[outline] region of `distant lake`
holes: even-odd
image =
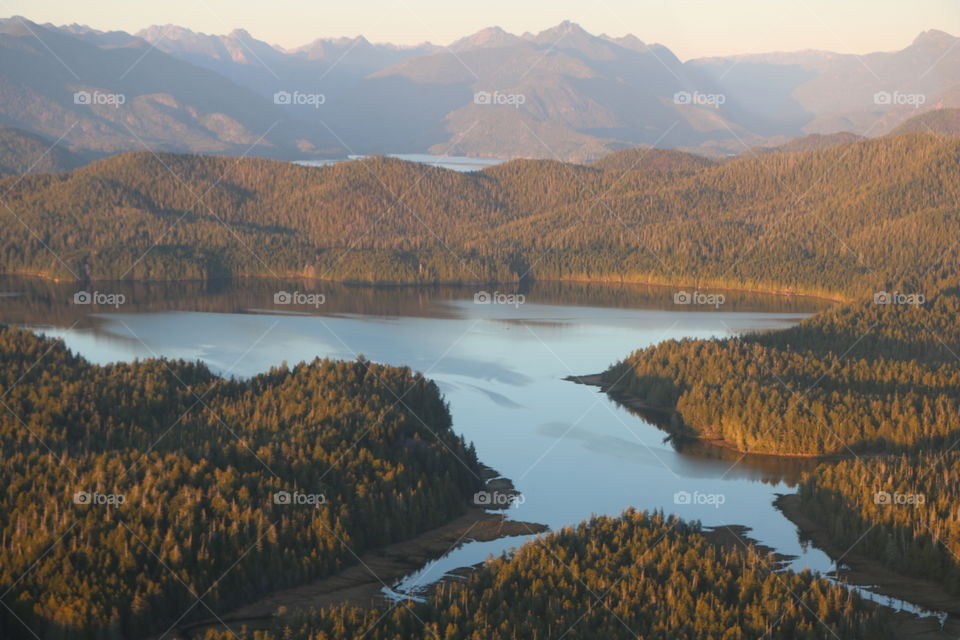
[[[515,519],[543,523],[556,530],[599,514],[617,515],[626,508],[658,509],[710,525],[746,525],[759,542],[791,557],[793,569],[833,570],[829,557],[798,539],[797,529],[772,506],[776,493],[790,493],[809,461],[740,455],[708,446],[678,447],[655,425],[615,403],[595,388],[563,381],[567,375],[597,373],[634,350],[669,339],[717,337],[787,327],[828,305],[822,301],[725,292],[725,303],[715,308],[674,304],[672,288],[539,283],[527,289],[480,292],[466,288],[359,288],[324,283],[253,280],[218,283],[95,285],[100,293],[123,294],[125,303],[116,308],[72,304],[76,287],[10,278],[0,282],[0,320],[63,339],[69,347],[97,364],[159,356],[202,361],[224,375],[252,376],[279,364],[324,357],[351,359],[361,354],[374,361],[410,366],[438,382],[449,403],[455,430],[475,444],[480,460],[514,481],[524,498],[507,513]],[[448,571],[482,561],[526,540],[522,537],[465,545],[396,584],[395,592],[413,594]],[[684,504],[676,495],[722,496],[722,503]]]
[[[438,156],[426,154],[386,154],[389,157],[412,162],[421,163],[462,172],[476,171],[508,161],[508,159],[500,158],[453,156]],[[306,166],[326,166],[349,160],[361,159],[368,156],[358,155],[351,155],[345,158],[335,159],[300,161],[295,163]]]

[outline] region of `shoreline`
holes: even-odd
[[[866,588],[879,595],[902,600],[929,611],[944,611],[949,616],[943,629],[931,627],[926,621],[937,619],[930,616],[922,618],[906,612],[898,612],[910,616],[911,620],[903,619],[904,631],[911,632],[901,637],[957,638],[960,633],[960,597],[948,595],[937,582],[904,575],[885,567],[873,558],[839,548],[834,542],[827,527],[807,516],[801,509],[799,494],[780,494],[773,504],[780,513],[796,526],[802,538],[810,540],[814,546],[825,553],[836,563],[838,558],[842,560],[843,567],[829,574],[849,584]]]
[[[826,528],[805,516],[799,509],[799,496],[795,494],[779,495],[772,505],[799,530],[801,540],[808,539],[835,562],[839,556],[846,567],[829,575],[852,586],[864,588],[877,595],[900,600],[931,612],[946,612],[948,616],[943,627],[940,619],[933,615],[917,614],[876,603],[893,611],[893,629],[897,638],[905,640],[953,640],[960,637],[960,597],[950,596],[935,582],[902,575],[887,569],[874,560],[836,548]],[[649,405],[642,399],[609,392],[602,380],[602,373],[580,376],[572,375],[563,379],[579,384],[597,387],[610,398],[634,410],[668,416],[676,413],[674,409]],[[774,549],[758,544],[748,535],[749,529],[738,525],[720,527],[704,527],[704,533],[711,542],[722,545],[741,544],[755,544],[759,553],[771,552],[776,561],[782,563],[785,557]],[[817,459],[825,461],[844,459],[843,455],[808,456],[747,452],[741,451],[723,441],[693,436],[662,426],[657,426],[673,436],[701,442],[707,445],[753,457],[779,459]]]
[[[772,557],[774,566],[772,570],[779,571],[787,568],[793,557],[780,553],[770,546],[761,543],[750,535],[751,528],[743,525],[735,524],[713,526],[703,525],[700,533],[712,544],[722,549],[746,553],[748,549],[744,547],[752,548],[758,557]]]
[[[539,278],[529,282],[598,284],[615,285],[646,286],[666,289],[677,288],[691,288],[696,291],[721,291],[767,295],[788,298],[804,298],[835,303],[841,303],[852,300],[837,293],[789,291],[766,288],[734,287],[728,286],[695,286],[688,283],[674,283],[643,280],[603,278]],[[401,282],[371,282],[342,279],[317,278],[298,273],[285,273],[280,278],[292,280],[309,280],[320,283],[328,283],[346,286],[374,288],[474,287],[479,286],[501,285],[519,287],[526,283],[519,281],[473,281]],[[237,274],[214,278],[191,278],[156,280],[130,279],[125,280],[105,279],[76,280],[69,278],[54,277],[43,273],[13,271],[0,273],[0,276],[32,278],[58,284],[74,283],[83,284],[119,282],[135,284],[206,282],[211,280],[228,279],[242,280],[247,279],[277,279],[277,276],[265,274]]]
[[[546,525],[506,519],[506,512],[495,512],[471,505],[462,515],[411,538],[366,551],[358,558],[359,562],[350,565],[333,574],[299,585],[273,591],[252,602],[233,609],[215,618],[208,618],[178,626],[168,637],[175,640],[187,640],[200,636],[206,629],[222,627],[223,623],[243,625],[253,630],[267,628],[278,618],[306,610],[344,604],[371,607],[384,602],[383,587],[424,568],[431,562],[470,542],[484,542],[514,537],[534,535],[550,530]],[[515,492],[512,482],[485,465],[481,465],[487,491]],[[443,580],[461,578],[475,570],[475,566],[459,567],[448,575],[438,575],[430,584],[422,585],[427,589]]]
[[[825,454],[781,453],[751,450],[744,450],[723,439],[709,437],[686,431],[681,431],[667,424],[654,424],[674,438],[699,442],[717,448],[748,456],[819,461],[841,460],[853,456],[845,454]],[[675,408],[667,407],[661,407],[648,404],[643,398],[629,394],[618,392],[604,383],[602,373],[597,374],[577,375],[566,376],[563,380],[583,385],[596,387],[614,401],[630,409],[641,413],[646,412],[668,417],[679,415]]]
[[[960,632],[960,621],[950,617],[942,628],[938,618],[930,615],[923,616],[900,610],[893,609],[877,601],[877,606],[892,611],[892,623],[891,628],[898,640],[955,640]],[[776,573],[789,568],[788,564],[795,557],[785,555],[768,546],[762,544],[750,536],[751,529],[742,525],[724,525],[720,526],[703,527],[701,533],[710,543],[718,547],[746,553],[745,547],[751,547],[758,558],[766,556],[772,560],[771,569]],[[860,587],[872,587],[874,583],[861,583],[847,579],[846,582]],[[897,596],[893,596],[903,600],[907,599]]]
[[[643,280],[598,278],[542,278],[537,281],[545,282],[587,283],[631,285],[648,286],[662,288],[688,288],[694,291],[704,290],[709,291],[722,291],[768,295],[790,298],[805,298],[840,303],[851,301],[852,298],[842,297],[837,293],[788,291],[766,288],[738,287],[715,285],[708,285],[700,286],[689,283],[678,283]]]

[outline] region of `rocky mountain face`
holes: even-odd
[[[154,25],[135,34],[99,31],[78,25],[41,25],[16,17],[0,21],[0,123],[44,136],[74,151],[104,153],[138,149],[278,157],[292,159],[353,154],[430,152],[435,154],[552,158],[588,162],[616,150],[644,146],[678,148],[725,157],[756,147],[780,145],[800,136],[846,132],[869,138],[890,132],[912,117],[939,108],[960,106],[960,51],[954,36],[940,31],[926,31],[904,50],[857,56],[820,51],[760,54],[681,61],[665,45],[645,43],[635,36],[595,35],[568,21],[538,33],[511,34],[492,26],[444,47],[427,43],[412,47],[370,43],[364,37],[321,39],[291,50],[260,41],[241,28],[226,35],[207,35],[174,25]]]

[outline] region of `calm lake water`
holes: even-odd
[[[507,161],[507,159],[499,158],[456,156],[440,156],[425,154],[388,154],[389,157],[407,161],[427,164],[438,167],[463,172],[478,171]],[[346,158],[325,160],[301,161],[296,163],[306,166],[325,166],[349,160],[361,159],[366,156],[352,155]]]
[[[728,293],[720,306],[676,305],[672,289],[621,286],[539,284],[528,290],[490,291],[475,302],[476,289],[355,288],[304,282],[245,281],[212,284],[124,285],[101,284],[88,292],[95,301],[116,293],[124,297],[121,305],[74,304],[75,287],[8,279],[0,284],[0,320],[63,339],[69,347],[96,363],[157,356],[201,360],[223,375],[251,376],[280,363],[323,357],[350,359],[362,354],[374,361],[413,367],[438,381],[450,405],[455,429],[476,446],[480,460],[514,481],[524,498],[507,512],[513,519],[546,524],[553,529],[575,524],[595,514],[617,514],[627,507],[662,510],[711,525],[746,525],[755,540],[793,558],[792,566],[827,572],[834,567],[825,553],[801,543],[795,527],[771,505],[777,493],[789,493],[805,465],[804,461],[746,457],[711,448],[679,451],[659,428],[621,407],[594,388],[562,380],[568,375],[597,373],[635,349],[675,337],[704,338],[785,327],[826,306],[820,301]],[[471,565],[525,541],[524,537],[462,545],[394,586],[394,594],[414,594],[455,568]],[[712,496],[711,504],[683,504],[682,494]]]

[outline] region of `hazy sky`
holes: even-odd
[[[682,59],[699,56],[811,48],[857,53],[904,48],[922,30],[937,28],[960,36],[960,0],[485,0],[466,2],[459,0],[254,0],[0,0],[0,12],[6,15],[23,15],[37,22],[80,23],[100,29],[120,29],[133,32],[148,25],[173,23],[208,33],[226,33],[241,26],[258,38],[290,48],[320,37],[365,35],[371,41],[412,44],[428,40],[442,45],[487,26],[498,25],[510,32],[539,31],[567,19],[580,23],[587,31],[620,36],[630,32],[646,42],[659,42],[671,48]]]

